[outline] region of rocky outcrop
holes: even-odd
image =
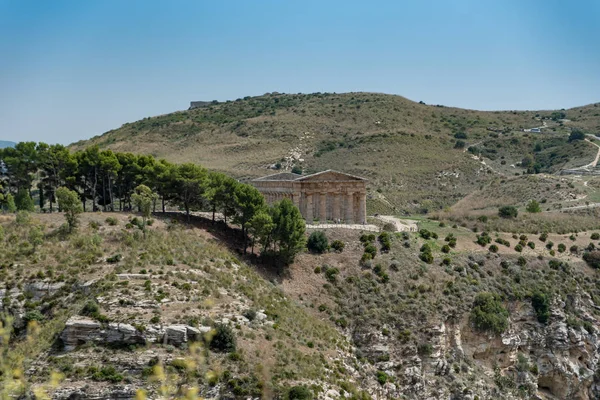
[[[76,316],[71,318],[66,322],[65,327],[60,336],[66,351],[72,351],[78,346],[91,342],[102,344],[106,344],[117,347],[133,345],[142,345],[148,343],[155,343],[160,342],[176,346],[180,346],[189,341],[200,341],[204,332],[211,329],[208,327],[201,327],[200,329],[185,325],[153,326],[147,328],[142,332],[130,324],[118,323],[103,324],[87,317]]]

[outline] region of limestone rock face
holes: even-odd
[[[118,323],[111,323],[104,325],[88,317],[76,316],[70,318],[66,323],[63,331],[60,336],[66,351],[72,351],[78,346],[91,342],[116,346],[140,345],[160,342],[176,346],[180,346],[189,341],[201,341],[204,330],[185,325],[170,325],[163,328],[155,326],[148,327],[142,332],[130,324]]]
[[[66,323],[63,331],[60,336],[63,342],[66,351],[72,351],[78,346],[93,341],[98,341],[102,339],[102,325],[97,321],[84,317],[71,317]]]

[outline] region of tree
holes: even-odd
[[[6,196],[5,200],[7,212],[11,213],[15,213],[17,210],[17,209],[14,198],[12,194],[8,193]]]
[[[475,298],[470,317],[471,321],[477,329],[499,333],[504,332],[508,326],[508,312],[502,303],[499,295],[487,292],[480,292]]]
[[[327,235],[322,231],[316,231],[311,233],[309,237],[307,242],[307,246],[308,250],[314,253],[321,254],[327,251],[329,245]]]
[[[244,243],[244,253],[246,252],[247,238],[246,228],[248,223],[257,213],[265,208],[265,203],[263,195],[258,190],[252,186],[244,184],[238,184],[235,188],[234,192],[235,210],[236,212],[233,218],[234,222],[241,226]]]
[[[156,196],[148,186],[144,185],[138,185],[135,189],[132,196],[132,200],[135,205],[140,211],[142,215],[142,229],[145,239],[146,237],[146,231],[147,221],[151,214],[152,210],[152,206],[156,197]]]
[[[512,206],[503,206],[499,208],[498,215],[502,218],[508,218],[506,219],[512,218],[516,218],[518,215],[518,211],[516,207]]]
[[[170,170],[169,183],[169,198],[184,209],[188,220],[190,219],[190,213],[191,209],[199,208],[202,204],[207,184],[207,173],[205,169],[197,165],[190,163],[180,165],[176,166]]]
[[[298,166],[294,166],[291,171],[292,173],[297,174],[302,174],[303,170],[302,171],[302,167]]]
[[[38,246],[42,244],[44,236],[42,230],[37,226],[33,226],[29,232],[28,237],[29,243],[32,245],[34,253],[36,251]]]
[[[530,213],[537,213],[541,212],[541,208],[539,203],[535,200],[531,200],[527,205],[526,210]]]
[[[532,305],[536,313],[538,321],[545,324],[548,320],[550,315],[549,308],[550,310],[550,303],[548,295],[541,292],[535,291],[531,298]]]
[[[65,217],[67,221],[69,234],[70,233],[77,228],[79,221],[79,214],[83,211],[83,207],[79,198],[78,194],[76,192],[65,187],[61,187],[56,191],[56,195],[59,207],[65,214]]]
[[[273,230],[275,226],[270,214],[264,210],[261,210],[252,217],[248,224],[248,228],[249,232],[252,236],[252,252],[254,252],[254,244],[257,240],[261,246],[263,254],[268,250],[272,240]]]
[[[292,263],[296,255],[304,248],[305,242],[305,221],[297,207],[293,205],[292,200],[285,199],[280,202],[276,203],[271,210],[272,212],[272,218],[275,225],[274,232],[274,240],[278,245],[280,255],[285,263]]]
[[[29,193],[27,189],[21,188],[23,189],[19,189],[15,198],[15,202],[17,210],[23,211],[27,211],[31,212],[35,211],[35,206],[34,202]]]
[[[586,139],[585,138],[585,134],[581,131],[577,129],[573,129],[570,134],[568,140],[568,142],[578,141]]]

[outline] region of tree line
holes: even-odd
[[[191,211],[211,211],[213,223],[216,213],[221,213],[224,218],[240,226],[244,242],[244,253],[249,243],[253,248],[258,244],[262,255],[276,256],[289,264],[305,244],[305,228],[304,221],[299,211],[290,200],[284,200],[269,207],[260,192],[253,186],[239,182],[226,174],[208,170],[199,165],[191,163],[175,164],[151,156],[100,149],[97,145],[73,153],[61,144],[48,145],[44,143],[22,142],[11,148],[0,149],[0,203],[4,211],[12,212],[16,210],[35,211],[35,197],[41,212],[61,211],[57,195],[62,187],[75,193],[84,212],[91,207],[91,211],[133,211],[136,206],[136,193],[146,187],[152,192],[152,211],[156,212],[158,207],[165,213],[167,204],[183,210],[189,219]]]

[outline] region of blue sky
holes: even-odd
[[[99,134],[129,121],[186,108],[191,100],[225,100],[275,91],[291,93],[367,91],[399,94],[416,101],[479,109],[539,109],[566,108],[600,101],[600,2],[596,0],[501,0],[317,1],[257,0],[182,1],[126,0],[80,1],[0,0],[0,139],[19,141],[26,140],[67,143]]]

